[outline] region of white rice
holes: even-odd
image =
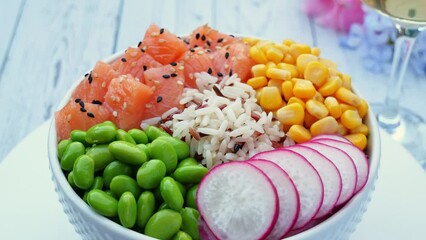
[[[279,122],[273,120],[272,113],[266,114],[256,102],[255,91],[248,85],[241,82],[237,75],[226,77],[218,83],[218,79],[206,73],[196,73],[194,75],[198,89],[185,89],[180,103],[186,107],[182,112],[175,114],[176,110],[172,109],[163,114],[162,119],[170,119],[163,124],[173,131],[173,136],[184,140],[190,145],[190,152],[192,156],[197,154],[203,156],[202,164],[206,165],[209,169],[223,162],[248,159],[256,153],[273,149],[272,142],[282,142],[285,135]],[[191,134],[190,129],[194,130],[200,135],[198,140]],[[223,96],[218,96],[217,92],[214,91],[213,86],[217,87]],[[253,115],[257,115],[259,119],[257,117],[253,118]]]

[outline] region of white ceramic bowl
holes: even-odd
[[[55,123],[53,119],[49,130],[48,143],[48,153],[53,182],[60,201],[70,221],[74,226],[76,232],[80,234],[83,239],[101,239],[105,240],[109,239],[113,240],[118,239],[154,239],[132,230],[127,229],[116,223],[98,214],[89,207],[75,192],[69,184],[60,166],[57,156],[57,137]],[[380,140],[378,126],[373,114],[370,109],[367,116],[367,124],[370,130],[367,154],[369,159],[369,178],[364,188],[359,192],[342,208],[336,213],[321,223],[307,230],[288,238],[293,240],[298,239],[347,239],[351,233],[355,230],[356,226],[361,220],[362,216],[366,210],[372,195],[379,168],[380,152]],[[66,103],[70,97],[73,89],[80,82],[78,81],[62,100],[59,105],[58,109],[62,108]],[[104,60],[104,62],[110,63],[121,56],[121,52],[114,55]]]

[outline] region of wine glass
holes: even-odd
[[[419,126],[425,123],[424,119],[410,110],[399,106],[399,102],[403,81],[412,50],[418,34],[422,31],[426,29],[426,0],[363,0],[364,3],[392,21],[398,33],[395,43],[395,47],[390,77],[386,97],[384,103],[372,105],[376,112],[379,125],[385,130],[397,141],[401,143],[412,152],[412,153],[419,161],[423,161],[423,168],[426,169],[426,154],[422,144],[422,137],[419,131]]]

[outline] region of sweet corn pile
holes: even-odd
[[[329,60],[320,57],[320,49],[303,44],[297,43],[291,40],[285,40],[281,43],[245,37],[244,41],[250,45],[250,56],[257,63],[252,68],[252,77],[246,82],[256,90],[258,102],[263,109],[274,113],[275,117],[282,123],[287,135],[297,143],[303,143],[320,134],[338,134],[345,137],[362,150],[366,148],[369,128],[362,122],[368,111],[368,105],[366,101],[355,94],[351,88],[351,79],[349,75],[341,73],[337,68],[337,64]]]

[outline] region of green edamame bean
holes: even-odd
[[[95,176],[93,183],[91,187],[91,189],[98,189],[102,190],[103,186],[104,186],[104,182],[102,177],[101,176],[97,176],[96,178]]]
[[[102,125],[106,125],[114,127],[116,130],[117,128],[117,127],[114,122],[110,121],[106,120],[108,121],[105,121],[99,124]]]
[[[115,141],[109,144],[109,150],[114,157],[118,160],[125,163],[133,165],[140,165],[144,163],[147,159],[145,152],[143,151],[135,145],[124,141]]]
[[[66,139],[61,141],[60,141],[58,145],[57,152],[58,150],[58,158],[61,159],[65,151],[68,146],[72,141],[70,139]]]
[[[135,141],[129,133],[121,129],[118,129],[117,131],[116,140],[119,140],[128,142],[136,145],[136,142]]]
[[[98,144],[109,143],[116,139],[115,138],[117,133],[117,131],[116,127],[109,124],[101,123],[102,124],[97,124],[89,128],[86,133],[86,137],[85,139],[87,143],[92,144]]]
[[[153,193],[149,191],[144,191],[140,196],[137,203],[137,214],[136,225],[141,228],[144,228],[146,224],[151,217],[155,212],[155,198]]]
[[[111,192],[118,198],[120,198],[123,193],[126,192],[131,192],[134,196],[135,198],[139,198],[140,195],[142,191],[135,180],[132,178],[126,175],[120,175],[116,176],[111,180],[110,187]]]
[[[140,149],[145,152],[145,154],[147,157],[147,159],[151,159],[150,153],[149,150],[148,145],[144,144],[137,144],[136,146]]]
[[[118,206],[118,202],[116,199],[105,192],[101,190],[97,189],[93,189],[88,192],[87,197],[87,202],[95,211],[104,216],[109,217],[113,217],[117,216]]]
[[[174,210],[179,211],[182,209],[184,201],[183,197],[178,185],[174,179],[170,177],[164,177],[160,184],[160,189],[161,195],[164,200],[169,206],[170,208]]]
[[[196,199],[196,195],[198,187],[198,184],[189,188],[186,195],[185,200],[185,201],[186,206],[193,208],[193,209],[197,209]]]
[[[121,196],[118,202],[118,206],[117,210],[119,219],[122,226],[126,228],[131,228],[135,225],[136,221],[137,213],[137,204],[134,195],[130,192],[126,192],[121,195]]]
[[[121,175],[125,175],[130,176],[132,173],[132,168],[128,165],[119,161],[113,161],[106,166],[103,172],[103,177],[105,189],[110,187],[111,180],[116,176]]]
[[[186,207],[182,209],[180,213],[182,218],[182,222],[181,229],[192,237],[192,239],[196,239],[199,240],[200,238],[199,230],[198,226],[199,218],[200,216],[198,211],[192,208]]]
[[[186,195],[186,190],[185,186],[181,183],[177,181],[175,181],[178,186],[180,191],[183,197],[184,196]]]
[[[86,155],[82,155],[76,159],[73,169],[73,177],[75,185],[81,189],[87,190],[91,187],[94,181],[94,162],[92,158]]]
[[[153,126],[148,126],[145,130],[146,136],[147,134],[148,140],[149,142],[153,142],[154,140],[160,136],[171,136],[168,133],[161,129],[157,127]]]
[[[177,165],[177,161],[178,161],[176,152],[171,144],[166,141],[160,139],[156,139],[150,144],[149,149],[151,157],[163,161],[166,167],[166,173],[169,174],[174,171]]]
[[[164,202],[158,207],[158,211],[165,209],[170,209],[170,207],[166,204],[168,203]]]
[[[188,233],[182,231],[178,231],[173,237],[172,240],[192,240],[191,236],[187,234]]]
[[[169,137],[165,136],[161,136],[156,139],[160,139],[169,142],[173,147],[174,148],[178,158],[178,160],[182,160],[190,156],[190,149],[189,145],[185,142],[177,138],[175,138],[171,136]]]
[[[68,145],[68,146],[62,156],[60,163],[63,170],[69,171],[73,170],[73,167],[76,160],[80,156],[85,154],[85,148],[83,144],[79,142],[73,142]]]
[[[128,131],[128,132],[137,144],[147,144],[148,142],[148,138],[145,132],[139,129],[132,129]]]
[[[178,163],[177,168],[183,167],[186,166],[194,166],[198,165],[198,163],[196,159],[192,157],[190,157],[185,159],[184,159]]]
[[[67,179],[70,186],[74,188],[77,187],[75,184],[73,176],[73,171],[72,171],[68,173]]]
[[[198,165],[194,166],[187,166],[181,167],[176,169],[174,173],[174,178],[178,181],[182,183],[199,183],[206,174],[207,174],[208,170],[207,168],[201,165]]]
[[[72,130],[70,134],[70,139],[74,142],[80,142],[84,144],[86,146],[91,145],[87,143],[85,139],[86,137],[86,131],[79,130],[75,129],[77,130]]]
[[[149,161],[144,163],[139,169],[136,176],[137,182],[139,186],[145,189],[153,189],[159,186],[161,180],[165,177],[166,173],[166,166],[161,160],[153,159]]]
[[[87,152],[86,150],[86,155],[90,156],[94,161],[95,163],[95,171],[98,171],[103,169],[110,163],[114,160],[114,158],[112,154],[111,154],[109,150],[109,146],[106,144],[101,144],[103,145],[98,145],[91,147]]]
[[[167,209],[159,211],[152,216],[147,223],[143,234],[156,238],[161,239],[170,239],[178,232],[180,227],[181,227],[182,219],[181,215],[177,212],[173,210]]]

